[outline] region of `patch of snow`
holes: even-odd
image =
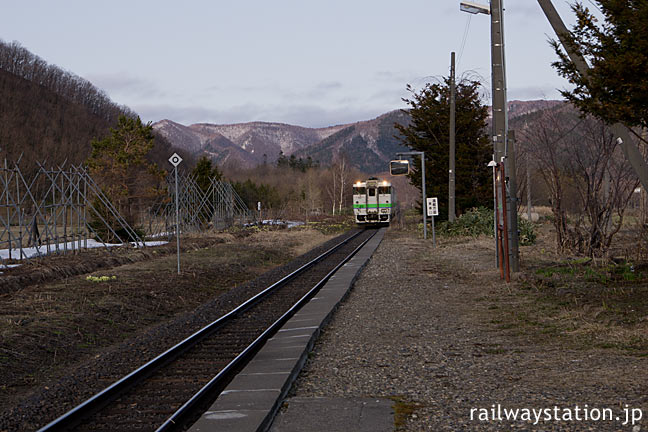
[[[28,247],[22,249],[23,254],[22,258],[31,258],[39,256],[47,255],[47,245],[41,245],[37,247]],[[56,253],[58,247],[58,251],[63,251],[67,247],[68,251],[74,250],[78,249],[78,242],[74,242],[60,243],[57,245],[50,245],[49,248],[50,253]],[[87,239],[87,249],[93,248],[104,247],[104,243],[99,242],[93,239]],[[145,246],[157,246],[169,243],[166,241],[149,241],[144,242]],[[14,259],[21,259],[20,249],[11,249],[11,257]],[[0,252],[0,259],[9,259],[9,249],[2,249]],[[118,247],[123,245],[121,244],[105,243],[105,247]],[[129,243],[135,247],[141,247],[141,244],[137,244],[134,242]],[[81,245],[85,246],[83,240]],[[9,265],[3,268],[7,268],[12,265]]]

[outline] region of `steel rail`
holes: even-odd
[[[261,334],[236,357],[227,364],[221,371],[182,406],[157,429],[156,432],[163,432],[170,431],[177,427],[192,410],[195,407],[211,395],[212,390],[225,386],[237,372],[239,366],[246,364],[261,346],[290,318],[307,302],[314,296],[327,281],[345,264],[378,232],[376,231],[359,245],[303,296],[287,311]]]
[[[364,231],[359,231],[279,280],[247,300],[232,310],[191,335],[111,385],[75,407],[38,430],[37,432],[49,432],[70,430],[87,418],[104,407],[163,367],[172,362],[199,342],[234,318],[245,312],[264,298],[269,295],[343,246],[360,235]]]

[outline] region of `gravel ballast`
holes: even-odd
[[[594,349],[574,350],[553,342],[539,343],[534,339],[492,324],[496,312],[489,309],[488,297],[497,296],[508,289],[494,268],[493,251],[489,241],[446,244],[433,249],[431,244],[390,230],[347,298],[324,331],[290,396],[301,398],[389,398],[394,401],[395,429],[411,431],[517,430],[550,431],[644,431],[648,408],[646,360],[610,350]],[[624,424],[626,413],[638,415],[639,409],[645,419],[634,424]],[[518,420],[505,420],[505,410],[517,410]],[[612,420],[591,420],[597,414],[612,414]],[[313,419],[314,425],[326,419]],[[285,405],[290,411],[290,398]]]
[[[260,291],[313,259],[336,244],[344,237],[347,237],[353,233],[347,233],[326,242],[285,265],[269,271],[251,281],[235,287],[194,310],[147,329],[143,329],[142,333],[98,354],[90,361],[71,367],[63,378],[39,388],[26,398],[17,402],[14,406],[0,414],[0,431],[36,430],[103,389],[136,368],[178,342],[221,316]]]

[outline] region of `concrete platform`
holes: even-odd
[[[233,380],[208,410],[189,430],[195,432],[235,431],[239,432],[268,431],[273,420],[292,384],[301,370],[322,327],[327,323],[338,304],[344,299],[360,272],[384,237],[386,228],[382,228],[370,241],[325,284],[316,296],[290,319],[262,348],[255,357]],[[351,402],[347,411],[349,418],[366,419],[362,412],[377,408],[367,401]],[[344,403],[336,400],[333,405],[327,404],[328,409],[336,409]],[[301,430],[318,430],[316,424]],[[308,404],[311,413],[319,409]]]
[[[282,410],[276,417],[270,430],[272,432],[292,432],[315,431],[338,432],[392,432],[394,428],[393,401],[388,399],[348,398],[313,398],[294,397],[286,400],[288,407],[286,411]]]

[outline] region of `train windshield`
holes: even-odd
[[[354,187],[354,194],[359,195],[357,194],[364,195],[366,194],[366,188],[364,187]]]
[[[388,186],[378,187],[378,193],[381,194],[390,194],[390,187]]]
[[[369,196],[373,196],[372,197],[376,195],[376,189],[374,188],[369,188]]]

